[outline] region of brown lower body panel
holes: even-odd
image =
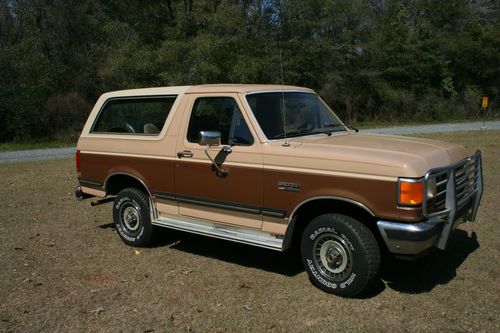
[[[225,168],[231,172],[226,178],[218,177],[209,164],[167,159],[81,153],[82,178],[104,184],[109,175],[115,173],[124,173],[132,175],[143,181],[151,193],[159,192],[193,196],[203,200],[215,200],[253,206],[261,210],[269,209],[273,211],[283,212],[286,219],[302,203],[312,198],[321,197],[340,197],[357,202],[365,206],[378,218],[388,220],[413,222],[422,221],[421,208],[403,208],[397,206],[397,182],[384,180],[337,176],[254,168],[248,168],[231,165]],[[280,189],[278,183],[299,184],[298,192]]]

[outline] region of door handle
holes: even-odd
[[[193,153],[191,151],[185,150],[181,152],[177,152],[177,154],[178,158],[182,158],[182,157],[186,158],[190,158],[193,157]]]

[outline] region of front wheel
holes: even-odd
[[[149,197],[143,192],[135,188],[126,188],[118,193],[113,204],[113,217],[115,226],[121,238],[127,245],[141,247],[146,246],[150,243],[152,236],[152,228],[149,203]]]
[[[378,276],[380,265],[380,252],[374,236],[368,228],[361,223],[351,217],[339,214],[324,214],[316,218],[306,227],[302,236],[301,247],[301,253],[304,266],[313,284],[324,291],[345,297],[354,297],[367,290]]]

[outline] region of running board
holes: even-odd
[[[164,217],[160,217],[152,222],[153,225],[169,228],[212,237],[270,249],[278,251],[282,251],[283,240],[281,236],[275,236],[261,231],[251,230],[244,228],[224,225],[207,222],[203,222],[192,220],[183,220]]]

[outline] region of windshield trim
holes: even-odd
[[[305,133],[299,136],[288,137],[284,138],[275,139],[271,139],[266,136],[255,116],[252,109],[248,103],[247,96],[250,95],[265,93],[300,93],[314,95],[332,112],[339,121],[341,125],[345,128],[346,133],[352,132],[351,131],[338,116],[330,107],[321,97],[320,95],[313,91],[312,92],[300,90],[291,89],[277,90],[262,90],[254,91],[243,93],[243,102],[248,111],[247,113],[249,117],[254,124],[257,132],[260,137],[264,138],[264,142],[270,143],[275,142],[307,136],[324,134],[329,133],[335,133],[341,131],[322,132],[308,133],[310,134]]]

